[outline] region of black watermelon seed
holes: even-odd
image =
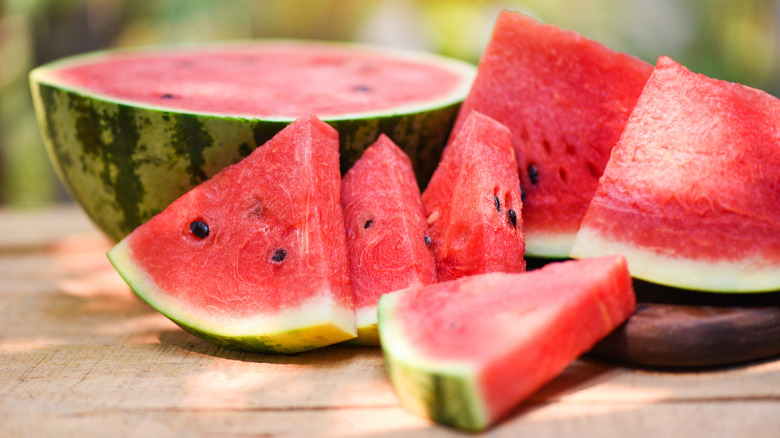
[[[367,220],[364,225],[364,228],[367,229],[372,225],[373,221],[372,219],[368,220]]]
[[[279,263],[285,260],[287,255],[287,253],[285,249],[281,248],[275,250],[272,256],[272,260],[275,262]]]
[[[357,86],[353,86],[352,90],[356,92],[368,92],[372,91],[372,87],[364,85],[355,85]]]
[[[430,246],[431,242],[431,239],[428,235],[424,236],[424,241],[426,246]]]
[[[521,202],[525,202],[526,192],[525,188],[522,185],[521,187]]]
[[[537,167],[532,164],[528,166],[528,173],[530,180],[532,184],[537,184],[539,180],[539,175]]]
[[[508,216],[509,220],[515,229],[516,227],[517,229],[517,217],[515,212],[513,209],[509,209],[508,212]]]
[[[166,94],[162,94],[160,97],[164,99],[173,99],[175,96],[173,94],[167,93]]]
[[[501,210],[500,201],[498,197],[496,196],[494,196],[494,203],[497,210],[499,213]]]
[[[209,227],[205,222],[199,221],[193,221],[190,225],[190,229],[193,234],[197,237],[202,239],[207,237],[210,231]]]

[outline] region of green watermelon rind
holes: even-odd
[[[399,319],[395,314],[405,289],[380,296],[378,307],[378,329],[382,351],[388,376],[397,395],[404,406],[411,411],[440,423],[460,429],[475,432],[485,429],[490,422],[477,382],[478,378],[475,367],[471,364],[451,361],[442,361],[426,357],[424,353],[415,350],[407,341],[403,327],[398,324]]]
[[[82,89],[58,85],[50,76],[51,71],[74,62],[102,56],[113,51],[104,51],[69,58],[36,68],[30,74],[30,84],[36,113],[46,149],[57,173],[65,188],[90,218],[108,237],[117,242],[184,193],[228,165],[238,162],[294,120],[290,118],[259,117],[193,112],[133,103],[92,94]],[[423,187],[430,178],[476,70],[472,64],[433,55],[388,49],[381,51],[391,56],[396,53],[440,65],[463,75],[464,83],[460,90],[424,105],[414,105],[388,110],[321,118],[339,131],[342,175],[355,163],[365,149],[383,133],[395,141],[412,159],[418,181]]]
[[[331,298],[316,298],[289,311],[251,317],[221,318],[213,313],[199,314],[198,309],[187,310],[183,302],[164,299],[164,295],[157,292],[159,289],[149,277],[132,260],[132,253],[127,240],[123,240],[106,253],[111,263],[135,293],[148,304],[182,328],[200,338],[227,349],[270,354],[292,354],[310,350],[341,342],[355,337],[354,315],[351,309],[344,309]]]
[[[346,341],[346,345],[367,346],[377,346],[380,344],[378,331],[377,314],[377,309],[375,305],[374,307],[360,308],[356,308],[355,313],[355,317],[357,329],[357,337],[353,339]]]
[[[670,256],[614,239],[584,225],[578,232],[570,254],[572,258],[578,259],[589,258],[612,254],[623,254],[627,259],[631,276],[649,282],[682,289],[715,293],[752,293],[775,292],[780,288],[780,270],[776,265],[770,264],[760,258],[736,260],[694,260],[686,258]]]

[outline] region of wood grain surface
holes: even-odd
[[[167,437],[214,436],[243,437],[456,437],[468,435],[430,423],[401,407],[386,377],[381,352],[376,348],[336,346],[290,356],[270,356],[227,351],[196,339],[136,298],[107,262],[104,253],[110,246],[76,208],[66,206],[32,211],[0,211],[0,437],[118,436]],[[564,373],[521,405],[511,416],[483,435],[494,437],[776,437],[780,428],[780,360],[767,360],[726,367],[679,370],[638,368],[587,356],[573,363]]]

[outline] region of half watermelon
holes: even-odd
[[[229,166],[176,200],[162,212],[135,230],[109,251],[108,256],[117,270],[140,297],[183,328],[202,338],[227,348],[270,353],[292,353],[323,346],[355,337],[354,309],[348,276],[343,216],[339,200],[341,178],[338,168],[338,135],[334,128],[309,114],[292,123],[238,164]]]
[[[381,136],[343,177],[341,198],[345,219],[347,249],[349,258],[350,276],[355,304],[358,337],[354,342],[366,345],[378,345],[376,306],[382,294],[411,286],[431,284],[437,281],[435,260],[426,243],[428,229],[418,187],[409,158],[396,144],[385,135]]]
[[[422,196],[429,227],[430,245],[436,259],[439,282],[466,276],[491,272],[521,272],[525,270],[522,204],[515,153],[512,147],[510,132],[504,125],[475,111],[469,115],[456,138],[446,148],[435,172]]]
[[[49,154],[66,188],[96,224],[112,239],[118,240],[167,206],[170,202],[227,165],[237,162],[303,113],[313,113],[336,128],[340,133],[342,174],[381,133],[389,135],[410,155],[420,184],[425,184],[433,171],[460,104],[471,84],[475,68],[466,63],[426,54],[359,45],[271,40],[263,41],[109,51],[77,56],[39,67],[29,75],[38,119]]]
[[[540,269],[520,274],[494,273],[467,277],[426,287],[419,286],[381,296],[379,307],[379,332],[389,377],[402,403],[410,410],[444,424],[472,431],[482,430],[508,414],[517,405],[564,370],[568,365],[624,321],[635,309],[635,298],[625,259],[619,255],[585,260],[551,263]]]
[[[598,180],[644,85],[652,71],[652,65],[633,57],[613,51],[600,43],[587,39],[576,33],[538,22],[520,13],[503,11],[496,21],[491,39],[480,61],[473,87],[461,108],[450,141],[454,141],[472,110],[478,111],[507,126],[511,131],[518,162],[521,184],[525,190],[523,220],[527,256],[550,258],[566,258],[589,202],[595,192]]]
[[[571,255],[578,258],[617,253],[627,256],[632,276],[673,287],[707,291],[734,292],[772,291],[780,289],[780,101],[770,94],[739,84],[726,82],[694,73],[667,57],[661,57],[613,153],[577,236]]]

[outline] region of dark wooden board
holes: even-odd
[[[636,313],[625,323],[596,346],[589,354],[638,365],[658,367],[706,367],[731,365],[780,356],[780,292],[753,294],[722,294],[695,292],[665,287],[635,280],[638,304]]]

